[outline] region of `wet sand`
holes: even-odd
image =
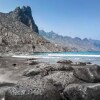
[[[24,71],[30,68],[34,67],[34,65],[30,65],[29,67],[28,63],[28,59],[20,58],[5,57],[1,57],[0,60],[0,100],[4,100],[2,99],[4,96],[4,92],[10,87],[17,83],[18,81],[26,79],[28,77],[26,77],[22,75]]]

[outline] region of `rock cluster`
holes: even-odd
[[[6,93],[5,100],[61,100],[61,96],[60,95],[54,86],[50,83],[44,80],[26,80],[29,82],[24,81],[19,83],[16,87],[10,88]]]
[[[18,82],[15,86],[7,90],[6,94],[5,95],[5,100],[100,100],[100,77],[100,66],[96,65],[88,65],[87,62],[85,67],[85,65],[81,66],[83,65],[74,66],[72,62],[70,63],[72,64],[67,63],[66,64],[64,60],[64,63],[53,64],[39,63],[35,65],[33,66],[35,67],[26,70],[22,75],[23,75],[30,79],[26,79]],[[68,61],[66,60],[66,62],[70,62]]]

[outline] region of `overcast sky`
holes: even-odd
[[[27,6],[31,6],[33,15],[33,17],[35,21],[39,28],[40,29],[42,29],[46,31],[50,31],[52,30],[57,33],[65,36],[65,35],[74,37],[78,37],[85,38],[85,37],[89,38],[98,39],[100,40],[100,0],[0,0],[0,12],[8,12],[15,9],[17,6],[21,6],[22,7],[23,5]]]

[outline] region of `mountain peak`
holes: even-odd
[[[39,33],[38,30],[38,28],[33,19],[32,15],[32,11],[30,6],[23,6],[22,8],[18,7],[13,11],[11,13],[14,19],[15,20],[16,20],[20,21],[34,31],[34,32]]]

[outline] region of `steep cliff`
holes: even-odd
[[[15,10],[8,13],[0,13],[0,51],[1,53],[14,52],[51,52],[62,51],[64,50],[60,47],[56,46],[45,39],[43,37],[39,36],[38,28],[33,19],[32,14],[31,8],[29,6],[27,7],[23,6],[22,8],[18,7]]]

